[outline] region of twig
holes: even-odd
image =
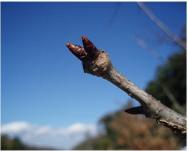
[[[143,106],[137,106],[139,107],[135,107],[127,109],[124,111],[130,114],[145,114],[145,112]]]
[[[171,128],[176,131],[180,132],[184,134],[186,133],[186,118],[169,108],[164,105],[158,100],[153,97],[147,93],[143,90],[139,88],[126,78],[116,71],[111,62],[107,53],[103,51],[99,51],[94,45],[91,41],[89,41],[87,37],[82,37],[83,45],[85,47],[78,46],[71,43],[67,43],[67,46],[72,53],[79,59],[82,61],[84,72],[87,73],[97,76],[101,77],[109,81],[121,89],[129,95],[139,101],[142,106],[145,115],[148,117],[155,119],[160,123]],[[141,111],[139,107],[139,114],[140,112]]]
[[[137,4],[150,19],[150,20],[158,26],[161,30],[162,31],[174,42],[184,49],[185,51],[186,49],[186,43],[182,41],[179,37],[172,32],[170,30],[159,18],[158,19],[156,15],[155,17],[155,14],[142,2],[138,2]]]

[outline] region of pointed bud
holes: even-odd
[[[75,55],[78,59],[83,60],[87,55],[87,54],[84,49],[84,48],[78,45],[75,45],[71,43],[66,43],[67,48],[71,51],[71,53]]]
[[[97,57],[97,56],[99,53],[99,51],[95,46],[87,37],[83,36],[82,37],[81,36],[84,48],[88,55],[88,57],[93,59],[93,58]]]

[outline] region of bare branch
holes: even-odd
[[[176,35],[172,32],[171,31],[159,18],[158,19],[156,15],[155,17],[155,14],[142,2],[138,2],[137,4],[150,19],[153,22],[158,26],[161,30],[162,31],[174,42],[184,49],[185,50],[186,50],[186,46],[185,42],[184,42]]]
[[[66,45],[72,53],[82,61],[84,72],[97,76],[101,77],[109,81],[121,89],[129,95],[139,101],[142,106],[143,110],[147,116],[148,117],[155,119],[160,123],[173,129],[176,131],[183,133],[186,133],[186,118],[169,108],[164,105],[158,100],[153,97],[147,93],[143,90],[139,88],[125,77],[123,76],[118,72],[117,72],[113,66],[107,53],[103,51],[99,51],[94,45],[91,41],[89,41],[87,37],[83,37],[85,38],[82,38],[84,46],[84,49],[76,46],[76,45],[70,43]],[[83,53],[84,55],[83,59],[82,60]],[[81,54],[80,56],[78,55]]]

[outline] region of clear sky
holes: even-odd
[[[85,123],[95,123],[105,114],[119,108],[129,97],[123,92],[105,80],[83,73],[82,67],[80,61],[71,54],[65,46],[66,42],[70,41],[81,45],[81,35],[86,35],[95,43],[97,47],[105,49],[109,54],[114,66],[123,74],[143,89],[149,81],[154,78],[156,68],[161,62],[153,57],[151,53],[141,48],[136,42],[135,37],[144,38],[150,47],[155,50],[166,59],[172,53],[178,50],[178,47],[171,45],[167,42],[161,43],[159,36],[165,37],[140,9],[136,3],[41,3],[2,3],[1,7],[2,45],[2,123],[7,123],[15,121],[25,121],[43,125],[47,124],[55,127],[66,126],[76,122]],[[185,3],[148,3],[147,6],[151,8],[158,18],[159,18],[175,33],[179,35],[186,21],[186,7]]]

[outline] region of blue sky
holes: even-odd
[[[139,8],[136,3],[38,3],[30,3],[1,3],[2,39],[2,49],[1,53],[2,59],[2,123],[7,123],[15,121],[25,121],[42,125],[50,125],[54,127],[65,126],[78,122],[83,123],[95,123],[105,114],[119,108],[129,97],[123,92],[105,80],[83,73],[82,67],[80,61],[73,56],[65,46],[66,42],[70,41],[77,44],[81,44],[81,35],[86,35],[95,43],[98,48],[102,48],[108,52],[115,67],[123,74],[143,89],[149,81],[154,78],[156,68],[161,62],[157,60],[147,51],[141,48],[136,42],[135,37],[139,37],[145,39],[150,47],[158,52],[165,59],[171,54],[179,49],[168,42],[160,43],[156,35],[163,35],[160,31]],[[179,35],[186,21],[186,7],[185,3],[147,3],[146,5],[153,10],[157,17],[161,19],[173,32]]]

